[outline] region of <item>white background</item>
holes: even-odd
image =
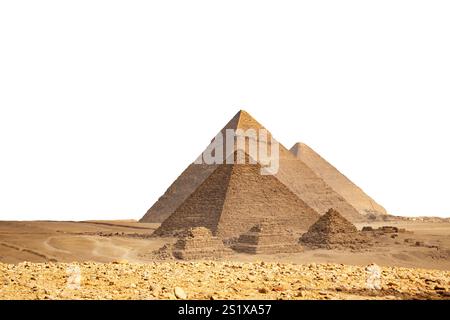
[[[16,1],[0,1],[0,219],[60,219],[64,220],[140,218],[190,162],[207,146],[210,140],[240,108],[247,110],[289,148],[297,141],[306,142],[394,214],[449,216],[450,153],[449,149],[450,67],[450,5],[448,1],[262,1],[111,1]]]

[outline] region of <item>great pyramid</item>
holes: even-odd
[[[328,185],[302,161],[297,158],[281,144],[279,144],[279,168],[278,172],[275,176],[278,180],[282,184],[296,195],[310,207],[320,214],[324,214],[329,207],[334,207],[344,214],[343,215],[352,221],[361,221],[366,219],[358,211]],[[149,210],[140,221],[143,222],[161,222],[168,218],[195,191],[219,166],[215,164],[210,165],[192,163],[169,188],[165,193]],[[240,129],[244,130],[251,129],[259,130],[266,129],[246,112],[241,109],[220,132],[224,132],[227,128],[235,130]],[[270,142],[273,138],[269,131],[268,133],[267,146],[270,147]]]
[[[335,191],[340,195],[357,210],[360,214],[365,215],[382,216],[387,214],[386,210],[369,196],[360,188],[356,185],[338,170],[307,145],[303,143],[296,143],[290,150],[295,156],[301,160],[319,176]]]
[[[265,254],[288,253],[298,252],[302,251],[302,247],[297,243],[296,238],[289,230],[286,230],[286,226],[280,225],[276,219],[271,218],[269,219],[265,219],[260,223],[251,228],[249,231],[241,235],[233,246],[234,251],[252,254]]]
[[[153,234],[161,236],[176,234],[183,230],[193,227],[207,227],[213,234],[222,238],[230,238],[237,237],[244,232],[248,231],[249,227],[259,223],[266,218],[275,217],[279,224],[288,226],[298,233],[306,231],[308,227],[318,219],[319,215],[309,206],[282,183],[274,175],[264,175],[260,173],[261,166],[257,164],[247,164],[219,165],[214,171],[161,225]]]
[[[361,234],[353,224],[346,219],[337,211],[331,208],[327,213],[319,218],[300,239],[301,243],[311,247],[332,249],[341,248],[350,248],[355,249],[360,248],[370,243],[369,238]]]

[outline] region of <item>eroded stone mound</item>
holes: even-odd
[[[173,256],[178,259],[188,260],[201,259],[218,259],[230,253],[230,250],[226,248],[220,239],[212,235],[210,230],[204,227],[189,228],[184,235],[177,241],[173,247],[172,252]]]
[[[157,260],[167,260],[174,259],[173,252],[173,244],[165,244],[165,245],[158,249],[152,252],[153,257]]]
[[[297,242],[292,232],[283,228],[275,219],[267,218],[260,223],[254,226],[247,232],[239,236],[238,240],[233,246],[234,251],[252,254],[266,254],[289,253],[302,251],[302,247]]]
[[[324,215],[319,218],[318,221],[309,228],[308,232],[303,235],[300,239],[301,243],[310,247],[332,249],[343,249],[347,248],[352,249],[360,249],[367,246],[371,243],[370,239],[357,230],[357,228],[337,211],[332,208]]]

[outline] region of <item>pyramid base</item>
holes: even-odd
[[[231,254],[230,250],[224,249],[220,250],[204,248],[197,248],[199,249],[181,250],[173,250],[172,252],[173,256],[177,259],[184,260],[200,260],[205,259],[210,260],[214,260],[223,258]]]
[[[309,234],[305,235],[300,239],[300,243],[310,248],[315,249],[347,249],[358,250],[366,248],[372,246],[372,240],[358,232],[355,233],[345,234],[324,235],[320,234]]]
[[[285,244],[263,245],[256,245],[239,243],[235,245],[234,244],[233,248],[236,252],[250,254],[273,254],[292,253],[303,252],[303,247],[298,244]]]

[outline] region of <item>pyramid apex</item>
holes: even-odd
[[[256,121],[250,113],[243,109],[241,109],[237,112],[236,116],[240,119],[249,119],[253,121]]]
[[[300,157],[300,153],[306,148],[309,148],[305,143],[301,142],[297,142],[291,147],[290,151],[294,156],[299,157]]]
[[[225,129],[245,129],[243,130],[252,129],[258,129],[256,130],[263,128],[263,126],[249,114],[246,110],[240,109],[228,123],[224,128]]]
[[[330,216],[341,216],[341,215],[338,211],[333,208],[330,208],[325,214],[325,215]],[[346,219],[343,217],[342,217],[342,218]]]
[[[291,148],[291,150],[297,148],[305,147],[309,147],[306,143],[302,142],[296,142]]]

